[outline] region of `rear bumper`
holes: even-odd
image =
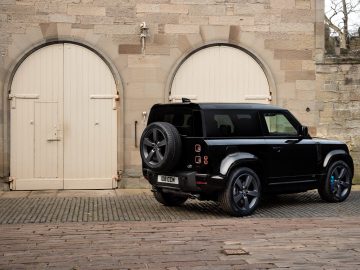
[[[148,169],[143,169],[143,173],[144,177],[148,180],[151,185],[160,188],[164,188],[193,193],[210,193],[216,191],[222,190],[225,186],[226,180],[221,176],[213,176],[206,174],[200,174],[194,171],[177,171],[170,173],[165,173],[166,176],[171,176],[178,177],[179,183],[177,184],[166,183],[158,182],[158,175],[165,175],[161,172],[160,174]]]

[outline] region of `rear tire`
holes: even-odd
[[[327,172],[326,177],[321,180],[320,185],[318,189],[319,194],[322,199],[328,202],[341,202],[347,199],[349,195],[351,190],[352,180],[352,174],[350,169],[348,165],[344,161],[340,160],[336,161],[329,165]]]
[[[179,196],[173,194],[167,193],[165,193],[159,190],[155,190],[157,191],[154,191],[154,196],[157,201],[162,204],[166,206],[178,206],[183,204],[188,199],[187,197]]]
[[[261,183],[259,178],[255,172],[251,169],[246,167],[242,167],[234,170],[230,174],[227,185],[225,189],[220,195],[219,199],[220,205],[224,211],[234,216],[247,216],[252,214],[256,209],[259,203],[261,196]]]

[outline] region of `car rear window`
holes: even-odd
[[[251,137],[262,136],[261,132],[258,115],[256,111],[250,111],[228,110],[208,110],[204,111],[206,131],[206,137]]]
[[[166,122],[171,124],[175,126],[181,135],[184,135],[194,137],[202,137],[203,132],[202,131],[202,126],[201,115],[200,111],[182,107],[157,107],[152,110],[149,119],[148,124],[155,122]]]

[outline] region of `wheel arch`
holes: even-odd
[[[220,173],[225,176],[228,177],[231,172],[235,169],[242,167],[247,167],[255,171],[257,174],[262,184],[263,184],[264,175],[264,171],[263,169],[264,167],[260,159],[256,156],[250,153],[244,152],[236,152],[238,153],[234,153],[230,154],[223,159],[220,166]]]
[[[353,161],[351,157],[345,150],[339,149],[337,150],[333,150],[328,153],[325,158],[323,164],[323,169],[326,171],[330,164],[331,164],[336,161],[341,160],[342,160],[348,164],[351,170],[352,176],[354,173],[354,166]]]

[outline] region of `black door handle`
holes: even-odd
[[[294,144],[299,142],[301,140],[297,139],[289,139],[285,141],[285,143],[290,144]]]
[[[277,146],[273,146],[272,149],[277,152],[280,152],[283,147]]]

